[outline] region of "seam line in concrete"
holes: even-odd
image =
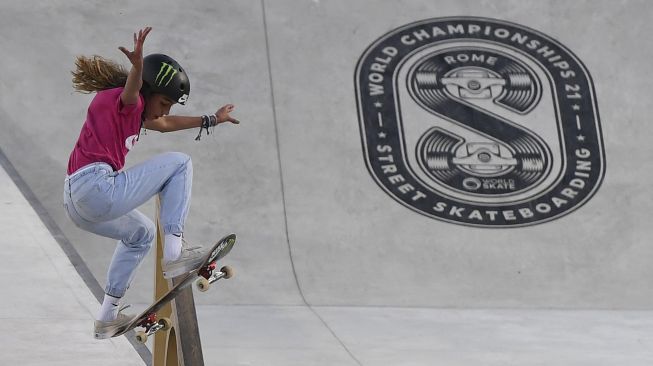
[[[349,355],[358,365],[362,366],[362,363],[355,357],[351,351],[337,335],[335,332],[307,301],[301,287],[297,274],[293,258],[289,235],[287,211],[286,208],[285,189],[281,157],[275,97],[274,92],[270,51],[265,1],[261,0],[262,16],[264,31],[269,82],[270,86],[270,93],[275,133],[275,138],[277,150],[277,154],[282,202],[286,239],[291,266],[296,285],[301,298],[304,303],[310,310],[320,321]]]
[[[284,225],[289,257],[293,274],[298,291],[303,302],[308,305],[300,284],[298,278],[294,263],[290,241],[289,234],[285,194],[285,188],[283,176],[283,169],[281,161],[281,157],[276,107],[273,83],[270,50],[267,27],[266,14],[264,0],[261,0],[262,14],[265,40],[267,63],[271,103],[275,133],[275,137],[277,152],[277,157],[279,169],[279,176],[283,211]]]

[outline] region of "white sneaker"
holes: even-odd
[[[180,257],[173,261],[163,261],[162,264],[163,275],[165,279],[170,279],[190,272],[196,269],[201,264],[204,259],[206,254],[201,246],[189,246],[186,241],[182,237],[182,248]]]
[[[96,320],[94,324],[94,335],[95,339],[105,339],[110,338],[124,329],[124,327],[134,320],[134,318],[137,316],[133,314],[124,314],[120,312],[131,305],[124,305],[119,308],[117,318],[111,321],[104,321]]]

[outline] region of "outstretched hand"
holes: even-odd
[[[146,38],[149,33],[152,29],[151,27],[147,27],[138,31],[138,35],[134,32],[134,50],[130,51],[124,47],[119,47],[119,50],[123,52],[127,57],[130,61],[134,67],[142,68],[143,64],[143,45]]]
[[[232,104],[227,104],[219,109],[215,114],[217,119],[217,123],[220,124],[218,123],[230,122],[234,124],[238,124],[241,122],[234,118],[233,118],[229,115],[235,108],[236,107]]]

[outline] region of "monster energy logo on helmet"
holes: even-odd
[[[164,86],[168,86],[177,72],[173,67],[173,66],[162,61],[160,70],[156,77],[155,82],[158,87],[161,87],[162,83],[164,82],[167,77],[169,79],[168,80]]]
[[[168,56],[163,54],[154,54],[146,56],[143,60],[143,77],[144,85],[150,92],[164,95],[173,100],[181,104],[185,104],[190,92],[190,83],[188,77],[182,67],[175,60]]]

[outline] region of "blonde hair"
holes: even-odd
[[[77,91],[83,93],[91,93],[113,88],[125,86],[128,74],[127,70],[122,66],[111,60],[106,59],[97,55],[90,57],[78,56],[75,62],[76,68],[72,73],[73,88]]]

